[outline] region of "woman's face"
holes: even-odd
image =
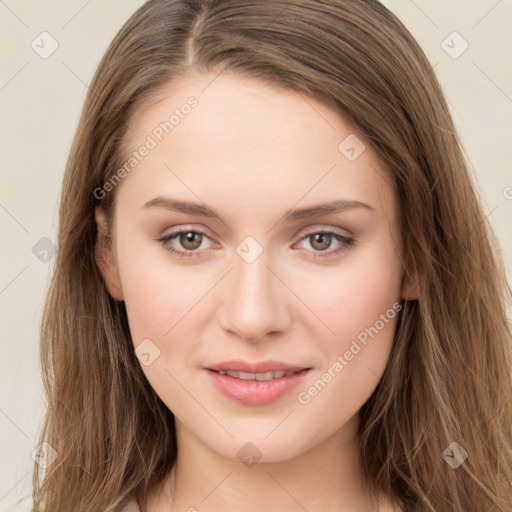
[[[398,212],[393,190],[370,147],[331,110],[309,97],[225,72],[220,75],[192,75],[178,80],[164,90],[160,102],[139,111],[129,127],[130,154],[119,184],[109,183],[117,197],[113,228],[115,264],[102,269],[110,290],[125,301],[133,343],[149,383],[177,418],[178,434],[192,436],[217,453],[233,459],[247,454],[265,461],[286,460],[299,455],[355,424],[357,413],[375,389],[387,365],[400,308],[402,269],[395,239]],[[337,208],[319,206],[337,201]]]

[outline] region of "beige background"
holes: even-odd
[[[42,261],[49,242],[40,239],[55,240],[59,191],[65,163],[88,84],[101,57],[116,32],[142,2],[125,0],[35,1],[0,0],[0,29],[4,42],[0,75],[0,90],[2,158],[2,186],[0,190],[0,225],[3,243],[0,276],[0,306],[2,338],[0,413],[0,511],[30,511],[31,455],[36,446],[44,405],[38,357],[38,330],[43,301],[54,259],[47,253],[48,261]],[[418,0],[390,0],[385,2],[417,38],[433,64],[444,89],[478,182],[486,209],[502,244],[509,278],[512,270],[512,232],[511,228],[512,198],[511,148],[512,144],[512,72],[510,63],[512,4],[509,0],[436,1]],[[54,53],[44,59],[32,48],[31,43],[41,52],[51,50],[52,38],[58,46]],[[465,47],[465,40],[469,46],[458,58],[451,58]]]

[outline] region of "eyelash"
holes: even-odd
[[[333,250],[317,251],[313,251],[313,257],[327,257],[337,255],[353,247],[355,242],[353,238],[348,237],[337,232],[329,230],[315,230],[307,233],[299,240],[301,242],[313,235],[320,234],[329,235],[343,244],[340,248]],[[202,253],[199,251],[181,251],[169,246],[164,245],[169,241],[184,233],[194,233],[203,235],[208,237],[206,232],[196,229],[182,229],[158,239],[158,241],[169,252],[177,255],[181,258],[190,258],[199,257]]]

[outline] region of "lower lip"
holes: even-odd
[[[265,405],[274,402],[297,386],[304,378],[310,369],[304,369],[292,375],[266,381],[258,381],[254,380],[248,381],[235,378],[227,375],[222,375],[214,370],[207,370],[214,386],[222,393],[229,398],[239,403],[250,406]]]

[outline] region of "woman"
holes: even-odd
[[[33,511],[68,510],[97,511],[245,510],[456,511],[510,510],[512,499],[512,425],[511,340],[505,312],[507,285],[493,237],[475,193],[443,93],[425,55],[404,26],[377,1],[307,0],[254,2],[250,1],[149,0],[128,20],[108,49],[91,84],[64,177],[60,212],[59,251],[44,313],[41,350],[48,409],[41,438],[58,454],[44,475],[35,466]]]

